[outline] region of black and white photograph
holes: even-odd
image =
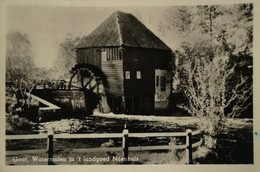
[[[29,5],[9,5],[5,7],[4,58],[5,75],[4,88],[4,113],[4,166],[44,166],[79,165],[84,167],[88,165],[108,165],[131,166],[154,165],[183,165],[187,166],[208,165],[255,165],[254,141],[259,134],[254,128],[255,110],[253,84],[254,55],[253,50],[255,10],[254,3],[246,3],[173,5],[93,5],[89,6]]]

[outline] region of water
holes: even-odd
[[[84,120],[74,119],[64,119],[57,121],[55,121],[40,123],[40,133],[46,133],[50,129],[54,127],[55,133],[122,133],[125,124],[130,133],[135,133],[158,132],[176,132],[185,131],[186,128],[195,129],[195,125],[188,125],[184,127],[183,125],[178,125],[177,123],[157,121],[150,121],[131,119],[132,120],[126,119],[111,118],[107,118],[100,116],[88,116]]]
[[[184,132],[188,128],[195,130],[194,125],[182,126],[172,122],[152,121],[139,120],[133,119],[130,120],[128,119],[108,118],[100,116],[88,116],[84,120],[74,119],[63,119],[59,121],[53,121],[49,122],[41,123],[40,128],[40,133],[47,133],[49,129],[54,129],[54,134],[65,133],[75,134],[92,133],[123,133],[125,125],[130,133],[144,133],[167,132]],[[130,144],[129,146],[141,146],[164,145],[168,145],[170,141],[170,137],[151,137],[149,138],[129,138]],[[70,142],[76,143],[80,146],[84,145],[84,147],[99,147],[103,143],[108,141],[110,139],[68,139],[63,139],[63,142],[66,142],[66,145],[70,145],[69,141]],[[113,139],[114,143],[115,141],[115,146],[122,146],[122,138]],[[177,144],[185,144],[185,137],[178,137],[178,141]],[[193,141],[199,141],[197,139]]]

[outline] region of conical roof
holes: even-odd
[[[120,11],[116,11],[107,19],[102,23],[92,32],[87,36],[82,38],[80,42],[75,48],[99,47],[122,46],[134,47],[149,48],[159,49],[166,50],[172,50],[168,46],[155,35],[141,22],[137,18],[131,14],[122,12]]]

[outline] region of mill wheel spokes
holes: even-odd
[[[76,64],[71,70],[72,75],[70,79],[69,85],[69,89],[72,89],[70,88],[75,87],[81,90],[93,90],[97,85],[100,80],[102,80],[103,85],[107,85],[106,78],[102,71],[97,67],[90,64],[82,63],[84,64]],[[72,82],[73,80],[77,75],[78,80],[78,84],[76,85],[75,86]],[[94,81],[96,82],[91,82]]]

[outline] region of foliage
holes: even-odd
[[[6,134],[19,134],[32,133],[32,129],[36,126],[35,125],[32,121],[31,123],[27,118],[21,118],[20,116],[16,115],[12,116],[10,116],[6,118]]]
[[[221,131],[226,118],[240,116],[243,111],[251,106],[252,100],[252,51],[253,33],[252,28],[253,16],[252,12],[253,4],[237,4],[235,5],[227,5],[223,6],[219,5],[192,6],[188,7],[179,6],[170,8],[166,13],[167,22],[161,30],[165,32],[172,32],[181,36],[175,41],[178,41],[175,48],[175,61],[174,92],[183,91],[187,99],[188,103],[180,106],[192,115],[198,117],[200,120],[199,128],[206,133],[204,140],[205,145],[210,149],[217,145],[215,138]]]
[[[252,42],[253,38],[252,33],[252,24],[253,18],[252,11],[253,7],[252,4],[238,4],[234,5],[227,5],[223,6],[219,5],[191,6],[183,6],[173,7],[168,10],[166,14],[167,22],[169,23],[164,23],[164,31],[167,27],[169,32],[171,31],[180,35],[178,41],[179,41],[178,45],[175,49],[175,75],[174,92],[185,91],[184,86],[188,84],[188,75],[196,60],[200,61],[199,65],[204,66],[209,62],[215,57],[223,56],[227,56],[229,62],[227,68],[234,68],[232,76],[225,81],[226,95],[227,99],[231,99],[230,107],[226,107],[225,111],[229,113],[234,113],[230,117],[239,116],[246,109],[250,106],[250,99],[252,99]],[[240,96],[233,97],[231,96],[235,89]],[[243,94],[245,96],[243,101]]]
[[[27,88],[31,83],[31,77],[33,74],[34,63],[33,62],[33,56],[31,43],[30,43],[28,35],[18,32],[12,32],[7,35],[7,42],[6,63],[6,78],[8,85],[16,96],[17,100],[17,104],[24,104],[26,95]],[[25,99],[23,100],[21,102],[21,99]]]
[[[17,32],[10,32],[7,36],[7,41],[6,64],[6,79],[9,85],[13,90],[16,94],[20,94],[21,96],[25,96],[25,93],[31,90],[36,84],[39,80],[45,79],[45,74],[43,69],[37,68],[35,67],[33,59],[34,57],[32,50],[32,46],[29,39],[28,35],[23,33]]]
[[[11,32],[7,35],[6,44],[7,42],[6,59],[6,104],[6,111],[8,114],[8,118],[12,119],[16,116],[23,117],[30,119],[32,117],[36,118],[38,111],[38,104],[31,104],[32,100],[30,98],[30,94],[33,89],[39,81],[45,79],[45,73],[43,69],[37,68],[35,67],[33,59],[34,56],[32,50],[32,46],[29,39],[28,35],[23,33],[17,32]]]
[[[194,43],[194,39],[196,40],[206,36],[212,38],[211,41],[217,49],[212,50],[216,53],[223,52],[228,52],[229,54],[238,55],[243,53],[245,54],[252,55],[253,33],[253,4],[235,4],[233,5],[222,5],[188,6],[178,6],[172,7],[165,12],[166,21],[158,23],[163,27],[163,35],[170,35],[172,36],[167,38],[170,39],[175,35],[179,35],[177,39],[175,37],[174,42],[178,42],[177,47],[173,47],[173,49],[181,50],[184,42],[189,42]]]
[[[32,74],[32,70],[34,66],[33,59],[32,47],[30,42],[29,39],[28,35],[18,32],[12,32],[7,35],[7,40],[6,61],[6,80],[9,81],[17,81],[22,82],[28,80]]]
[[[28,106],[26,104],[20,105],[22,104],[17,104],[16,99],[9,96],[6,96],[6,134],[16,134],[23,133],[21,134],[27,133],[31,133],[33,128],[35,127],[35,124],[29,120],[33,120],[33,118],[29,118],[28,113],[34,110],[32,117],[36,118],[35,111],[35,110],[38,111],[38,109],[37,105],[35,105],[31,106],[28,110]]]
[[[74,48],[76,44],[80,41],[80,37],[76,37],[70,34],[68,34],[67,38],[65,38],[64,42],[60,43],[59,54],[57,58],[55,64],[57,65],[51,70],[53,70],[60,75],[54,76],[53,76],[54,78],[59,79],[61,78],[66,79],[71,75],[70,72],[71,68],[76,64],[76,53]]]
[[[187,78],[187,82],[184,86],[185,94],[189,102],[188,105],[181,106],[186,110],[193,116],[199,117],[200,121],[198,125],[201,130],[204,131],[205,137],[205,144],[209,147],[213,147],[215,144],[214,140],[206,135],[214,136],[221,132],[222,126],[225,121],[226,114],[224,109],[239,95],[235,89],[230,99],[227,99],[226,92],[226,81],[232,76],[234,68],[228,68],[228,57],[219,56],[214,58],[213,60],[203,59],[198,59],[194,62],[189,64],[191,66],[186,68]],[[241,80],[242,84],[245,82]]]

